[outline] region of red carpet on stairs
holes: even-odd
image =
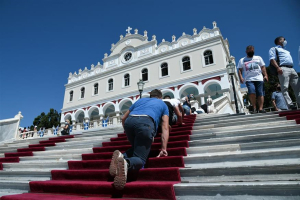
[[[39,144],[34,144],[28,145],[28,148],[23,148],[17,149],[17,152],[8,153],[4,153],[5,158],[0,158],[0,170],[3,170],[3,166],[2,163],[14,163],[19,162],[19,157],[26,156],[33,156],[33,152],[36,151],[45,151],[45,147],[52,146],[56,146],[56,144],[54,143],[61,142],[66,142],[66,139],[70,138],[74,138],[74,135],[69,135],[67,136],[62,136],[50,138],[47,140],[39,141]]]
[[[118,138],[111,138],[111,142],[103,142],[103,147],[93,148],[93,154],[82,154],[82,161],[68,161],[69,170],[51,170],[52,180],[46,181],[34,181],[30,182],[30,189],[31,193],[16,195],[5,196],[0,200],[28,200],[53,199],[57,200],[70,199],[105,199],[116,198],[129,199],[133,198],[144,199],[175,199],[175,194],[173,185],[181,181],[179,168],[184,167],[184,163],[183,156],[187,156],[186,149],[191,133],[192,126],[190,122],[183,127],[175,127],[170,134],[170,140],[167,150],[170,156],[166,157],[157,158],[160,147],[160,135],[157,136],[152,146],[148,161],[143,169],[136,175],[129,173],[128,181],[123,191],[116,190],[113,186],[113,177],[110,176],[108,170],[113,151],[117,149],[123,152],[130,147],[125,134],[118,134]],[[194,122],[196,116],[188,116],[185,121]]]

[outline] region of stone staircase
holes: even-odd
[[[229,199],[267,199],[300,199],[300,110],[292,112],[279,112],[251,115],[232,115],[226,114],[198,115],[193,125],[187,150],[187,156],[183,157],[185,167],[180,169],[181,183],[174,185],[175,194],[177,199]],[[108,130],[89,131],[71,138],[66,138],[62,141],[56,137],[55,146],[45,146],[43,151],[33,151],[31,156],[19,157],[19,162],[13,163],[3,163],[3,170],[0,170],[0,196],[24,193],[30,191],[29,181],[51,180],[51,170],[63,170],[68,169],[68,161],[82,161],[82,154],[92,154],[94,147],[101,147],[103,142],[109,142],[111,138],[122,132],[121,127]],[[0,146],[0,159],[6,153],[17,152],[17,149],[24,149],[31,145],[50,143],[48,138],[37,138],[6,143]]]

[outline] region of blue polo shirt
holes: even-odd
[[[168,108],[164,102],[160,99],[154,98],[143,98],[141,99],[140,99],[136,102],[129,108],[130,114],[131,115],[147,115],[151,117],[154,121],[155,122],[156,130],[157,130],[159,123],[160,125],[161,117],[165,115],[169,116],[169,113]]]
[[[294,66],[293,65],[293,60],[291,56],[289,51],[285,50],[282,46],[278,45],[276,47],[272,47],[269,51],[269,60],[274,59],[272,60],[276,60],[276,52],[275,48],[277,49],[280,62],[279,66],[280,65]]]
[[[285,110],[289,109],[288,108],[288,107],[284,98],[282,92],[276,91],[272,93],[272,97],[270,98],[274,99],[276,104],[277,108]]]

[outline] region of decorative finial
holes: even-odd
[[[156,40],[156,36],[154,34],[152,37],[152,40]]]
[[[136,29],[134,30],[135,34],[138,34],[138,29]]]
[[[79,68],[79,73],[77,74],[81,74],[82,70],[80,69]]]
[[[172,37],[172,42],[175,42],[176,38],[176,36],[174,34]]]
[[[87,68],[86,66],[84,70],[87,70]]]
[[[69,76],[70,77],[72,77],[72,73],[70,71]]]
[[[77,75],[76,71],[75,70],[74,75]]]
[[[183,37],[185,34],[185,32],[183,32],[182,35]]]
[[[113,42],[111,45],[111,47],[112,49],[115,45]]]
[[[215,20],[213,23],[213,28],[217,28],[217,24]]]
[[[195,27],[193,30],[193,34],[196,35],[197,33],[197,29]]]
[[[100,62],[99,62],[96,64],[100,66]]]
[[[106,52],[104,55],[104,58],[107,58],[108,56],[108,54]],[[99,61],[98,64],[100,64]]]
[[[203,29],[206,29],[205,25],[204,27],[203,25]]]
[[[123,35],[120,35],[120,40],[123,39]]]
[[[162,42],[165,42],[165,39],[162,39]]]
[[[95,69],[94,68],[94,64],[91,65],[91,70]]]
[[[128,27],[126,30],[127,31],[126,35],[130,35],[131,33],[129,32],[133,29],[129,26]]]
[[[147,31],[145,29],[144,33],[144,37],[147,37]]]

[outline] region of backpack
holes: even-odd
[[[269,66],[270,66],[270,70],[271,74],[277,76],[278,74],[276,67],[271,63],[271,60]],[[276,47],[274,47],[276,52],[276,61],[279,67],[280,64],[280,59],[279,61],[278,51]]]
[[[171,103],[167,101],[165,101],[163,102],[167,105],[169,112],[169,125],[171,126],[172,125],[172,121],[174,113],[174,109]]]

